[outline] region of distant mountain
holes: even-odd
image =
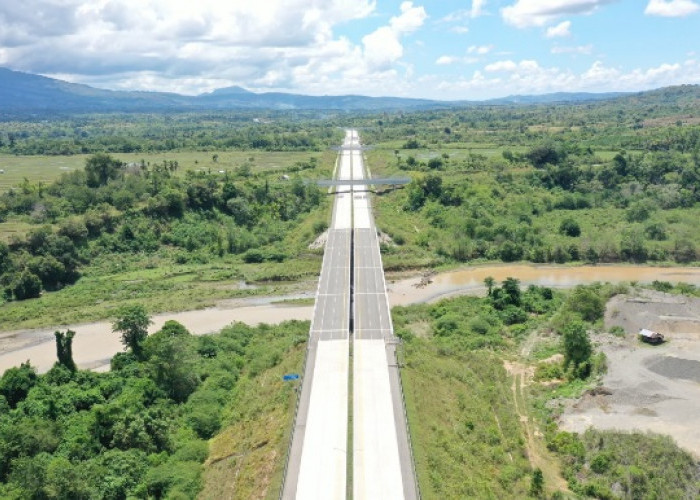
[[[430,100],[390,97],[371,97],[355,95],[335,96],[311,96],[296,94],[274,92],[260,93],[253,93],[237,87],[220,89],[208,94],[203,94],[196,97],[196,106],[218,109],[271,109],[280,110],[309,109],[328,110],[332,109],[343,110],[364,110],[434,108],[447,106],[452,103]]]
[[[346,110],[406,109],[443,107],[450,104],[437,101],[391,97],[341,96],[310,96],[276,92],[264,93],[254,93],[240,87],[228,87],[197,96],[187,96],[171,93],[110,91],[31,74],[0,68],[0,112],[81,111],[153,111],[199,109],[257,109],[290,110],[297,109]]]
[[[358,95],[328,96],[313,96],[275,92],[255,93],[238,86],[223,88],[196,96],[187,96],[173,93],[157,92],[111,91],[21,72],[0,68],[0,113],[75,112],[118,112],[247,109],[288,110],[330,110],[363,111],[432,109],[489,105],[520,105],[592,102],[606,100],[627,99],[640,103],[697,102],[700,98],[700,85],[687,85],[639,93],[556,93],[541,95],[512,96],[484,101],[443,101],[394,97],[370,97]]]
[[[516,95],[493,99],[484,102],[490,104],[542,104],[565,103],[572,103],[608,100],[634,94],[627,92],[591,93],[581,92],[574,93],[562,92],[557,92],[541,95]]]
[[[0,111],[79,111],[157,109],[182,107],[187,105],[187,98],[176,94],[153,92],[126,92],[105,90],[36,75],[0,68]]]

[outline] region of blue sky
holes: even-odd
[[[446,0],[440,1],[348,0],[144,0],[28,0],[0,4],[0,66],[112,89],[175,91],[192,95],[235,84],[257,91],[273,90],[311,94],[339,94],[394,95],[443,99],[481,99],[516,94],[537,94],[561,91],[633,91],[685,83],[700,83],[700,0]]]

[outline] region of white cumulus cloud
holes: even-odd
[[[484,69],[488,72],[506,72],[515,71],[518,67],[516,63],[510,60],[506,60],[502,61],[498,61],[487,65]]]
[[[692,0],[650,0],[645,10],[645,14],[650,15],[668,17],[683,17],[694,13],[700,10],[700,5],[696,2]]]
[[[517,94],[540,94],[554,92],[570,92],[583,91],[588,92],[639,91],[676,84],[681,81],[700,81],[700,62],[693,60],[687,60],[683,62],[664,63],[654,67],[625,70],[607,65],[601,61],[595,61],[586,69],[580,72],[554,66],[543,66],[533,60],[525,60],[518,62],[505,60],[487,65],[483,71],[475,71],[471,77],[461,77],[449,80],[431,81],[424,77],[423,85],[436,87],[446,96],[451,96],[463,99],[478,99]]]
[[[332,29],[339,24],[369,16],[376,10],[376,0],[259,0],[254,2],[203,0],[24,0],[20,2],[0,2],[0,46],[3,50],[3,65],[15,69],[48,75],[63,76],[73,81],[119,89],[163,90],[196,93],[231,84],[253,85],[257,82],[281,81],[292,76],[294,67],[335,56],[330,54],[341,45],[352,53],[356,49],[334,37]],[[409,29],[416,21],[400,16],[396,30]]]
[[[503,18],[507,23],[519,28],[534,27],[532,26],[540,27],[548,24],[563,16],[578,14],[589,14],[593,12],[602,5],[614,2],[619,0],[517,0],[514,4],[501,9],[501,14]]]
[[[362,38],[365,58],[371,66],[378,68],[385,68],[399,59],[403,56],[403,46],[400,39],[403,35],[413,32],[422,26],[427,16],[424,7],[420,6],[414,7],[412,2],[406,1],[400,5],[401,15],[391,18],[388,26],[383,26]]]
[[[481,15],[483,12],[484,5],[486,4],[486,0],[472,0],[472,4],[470,14],[472,18],[475,18]]]
[[[435,62],[435,64],[440,65],[449,65],[454,63],[457,62],[458,58],[451,56],[443,55],[438,58]]]
[[[493,45],[481,45],[483,46],[471,45],[466,51],[470,54],[484,55],[490,52],[494,47]]]
[[[567,20],[562,22],[555,26],[549,27],[546,31],[546,37],[549,38],[566,37],[571,35],[570,30],[571,22]]]

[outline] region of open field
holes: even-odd
[[[3,313],[0,322],[0,331],[87,322],[110,317],[117,308],[125,304],[142,304],[152,313],[201,309],[214,306],[218,301],[254,296],[286,295],[312,287],[320,268],[320,259],[311,256],[308,260],[297,260],[291,263],[268,263],[261,265],[243,264],[238,261],[228,262],[224,260],[207,264],[195,264],[177,265],[154,256],[120,260],[116,259],[111,262],[112,272],[101,272],[95,275],[87,274],[74,285],[55,292],[43,294],[41,298],[7,303],[2,306]],[[255,286],[248,283],[256,281],[263,281]]]
[[[243,165],[249,165],[252,171],[278,172],[283,173],[298,162],[305,162],[312,158],[317,158],[319,167],[317,176],[330,175],[336,156],[336,151],[312,152],[285,152],[252,150],[250,151],[209,151],[197,152],[189,151],[183,152],[173,151],[158,153],[136,153],[132,154],[114,153],[113,156],[126,163],[153,165],[160,164],[164,161],[178,163],[179,167],[176,173],[182,175],[186,170],[220,172],[233,172]],[[26,178],[32,182],[51,183],[64,173],[84,168],[86,160],[90,155],[50,156],[41,155],[33,156],[23,156],[0,154],[0,170],[5,170],[0,176],[0,193],[7,191],[10,187],[17,186]]]

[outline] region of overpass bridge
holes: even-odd
[[[312,181],[305,181],[308,183],[314,183],[321,187],[358,186],[381,185],[405,185],[410,183],[411,179],[407,177],[397,177],[395,178],[374,178],[370,179],[360,178],[344,179],[346,180],[336,179],[323,179]]]

